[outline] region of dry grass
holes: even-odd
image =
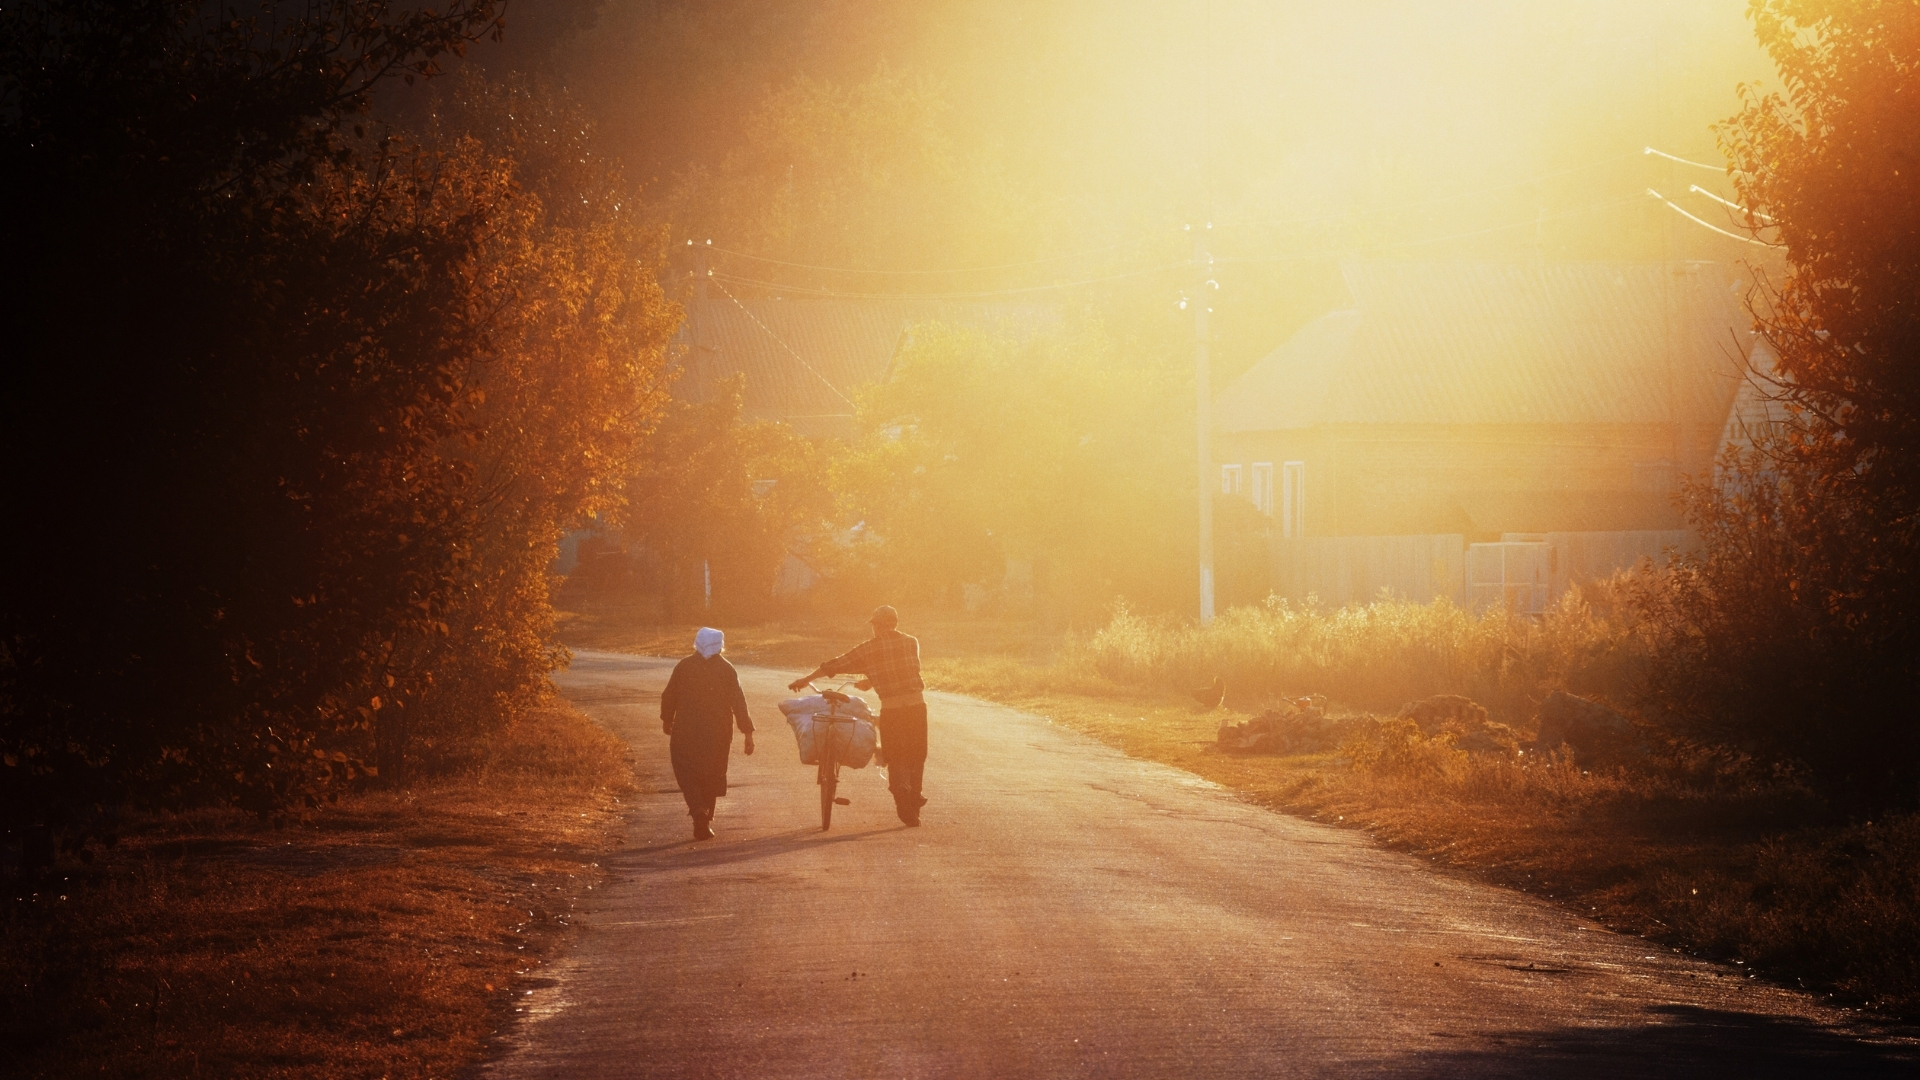
[[[9,882],[0,965],[9,977],[0,998],[0,1056],[8,1076],[451,1077],[475,1063],[545,958],[565,940],[570,908],[599,878],[597,855],[615,843],[631,771],[623,744],[576,712],[555,704],[494,737],[472,771],[403,793],[369,793],[302,820],[274,824],[228,812],[207,811],[132,821],[125,840],[90,865],[66,864],[38,886]]]
[[[1127,685],[1103,673],[1095,647],[1069,645],[1053,665],[1031,665],[1004,658],[942,658],[927,664],[930,685],[1024,707],[1138,756],[1186,769],[1276,809],[1357,829],[1442,867],[1532,892],[1615,928],[1710,956],[1737,961],[1769,977],[1905,1016],[1920,1014],[1920,817],[1850,827],[1838,823],[1802,787],[1706,755],[1657,761],[1637,770],[1583,770],[1567,755],[1515,762],[1463,754],[1437,741],[1392,770],[1365,771],[1337,753],[1276,757],[1227,755],[1216,748],[1219,724],[1248,718],[1240,711],[1203,712],[1181,691]],[[1156,683],[1205,682],[1170,665],[1135,669]],[[1404,682],[1389,697],[1459,690]]]
[[[1216,747],[1219,724],[1246,719],[1272,700],[1319,692],[1333,699],[1335,712],[1391,712],[1409,701],[1444,693],[1470,696],[1531,738],[1534,706],[1553,689],[1624,701],[1644,659],[1644,643],[1605,587],[1570,597],[1544,619],[1476,618],[1449,605],[1378,604],[1340,610],[1282,605],[1229,611],[1206,629],[1124,613],[1092,635],[1067,635],[1023,624],[938,619],[905,627],[922,639],[929,685],[1027,708],[1137,756],[1187,769],[1276,809],[1357,829],[1442,867],[1529,891],[1624,931],[1743,964],[1777,979],[1909,1016],[1920,1008],[1920,818],[1844,826],[1800,786],[1712,755],[1670,756],[1633,771],[1580,769],[1569,757],[1513,763],[1470,757],[1441,744],[1422,748],[1406,772],[1365,771],[1337,753],[1282,757],[1224,755]],[[858,616],[728,629],[730,654],[747,662],[802,668],[867,635]],[[575,618],[570,644],[671,655],[685,650],[694,628]],[[1184,691],[1226,676],[1228,710],[1202,714]]]
[[[1461,694],[1481,703],[1495,719],[1517,726],[1530,724],[1534,706],[1555,688],[1598,697],[1622,697],[1643,663],[1645,642],[1630,621],[1618,615],[1612,598],[1619,585],[1601,585],[1591,598],[1575,589],[1541,620],[1500,612],[1478,617],[1443,600],[1423,605],[1394,600],[1334,609],[1275,600],[1264,606],[1232,608],[1204,628],[1164,619],[1140,617],[1120,608],[1108,625],[1086,638],[1071,640],[1057,658],[1058,665],[1128,686],[1175,689],[1205,685],[1216,676],[1225,676],[1229,704],[1255,712],[1271,700],[1316,693],[1355,708],[1389,712],[1410,701],[1439,694]]]

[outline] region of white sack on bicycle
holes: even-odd
[[[878,740],[877,730],[869,718],[870,713],[865,700],[856,696],[840,708],[837,715],[853,717],[853,723],[815,722],[815,714],[828,714],[830,703],[821,695],[782,701],[779,706],[795,733],[802,764],[815,766],[819,763],[821,746],[830,730],[836,739],[835,758],[840,765],[857,769],[866,767],[873,757]]]
[[[830,730],[837,741],[835,756],[838,764],[855,769],[864,768],[872,761],[878,741],[877,729],[868,720],[856,719],[849,723],[815,722],[814,715],[802,714],[788,717],[796,736],[802,765],[818,765],[820,758],[820,749]]]
[[[791,720],[795,714],[828,713],[831,704],[823,695],[815,694],[783,700],[779,705],[780,711]],[[840,714],[871,720],[870,706],[862,696],[848,695],[849,701],[841,707]]]

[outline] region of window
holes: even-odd
[[[1259,511],[1270,516],[1274,513],[1273,490],[1273,466],[1271,462],[1255,462],[1250,467],[1250,488],[1249,495],[1255,506]]]
[[[1236,495],[1242,493],[1242,467],[1237,464],[1230,464],[1221,466],[1221,494]]]
[[[1280,514],[1283,537],[1291,538],[1305,536],[1305,473],[1306,463],[1302,461],[1290,461],[1283,464]]]

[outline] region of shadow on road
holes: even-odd
[[[687,840],[627,850],[601,861],[616,872],[643,873],[721,866],[865,839],[905,831],[906,825],[855,830],[822,832],[813,828],[801,828],[736,842]]]
[[[1381,1062],[1369,1075],[1409,1080],[1469,1077],[1633,1078],[1639,1080],[1716,1077],[1765,1078],[1909,1078],[1920,1074],[1920,1050],[1911,1045],[1882,1045],[1799,1021],[1678,1005],[1651,1008],[1648,1023],[1631,1027],[1567,1028],[1547,1032],[1461,1033],[1459,1037],[1479,1045],[1422,1054],[1410,1060]]]

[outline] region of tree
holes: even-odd
[[[1920,9],[1902,0],[1753,0],[1750,10],[1758,36],[1781,73],[1785,95],[1743,86],[1743,109],[1719,130],[1751,228],[1783,245],[1793,269],[1758,312],[1761,330],[1779,354],[1782,394],[1799,410],[1801,452],[1821,458],[1828,473],[1856,473],[1862,499],[1886,508],[1889,523],[1910,520],[1920,505],[1920,109]]]
[[[1011,244],[1017,249],[1025,218],[1000,169],[991,159],[963,155],[950,129],[950,107],[936,85],[881,69],[865,81],[846,87],[801,77],[769,90],[742,126],[738,145],[717,166],[691,165],[676,178],[657,210],[679,235],[713,239],[723,246],[793,263],[883,270],[961,267],[1002,261]],[[893,277],[827,272],[755,261],[730,262],[723,256],[723,268],[742,277],[847,293],[968,287],[966,278]]]
[[[1920,684],[1920,109],[1920,6],[1891,0],[1753,0],[1749,13],[1784,82],[1784,95],[1743,87],[1743,109],[1718,130],[1752,230],[1785,247],[1789,275],[1755,299],[1755,322],[1780,359],[1770,381],[1787,417],[1778,429],[1758,432],[1753,453],[1735,452],[1687,492],[1689,516],[1704,540],[1702,556],[1679,561],[1669,578],[1643,591],[1640,603],[1660,638],[1649,688],[1652,704],[1686,728],[1807,766],[1816,784],[1848,807],[1864,810],[1920,797],[1920,735],[1910,722]]]
[[[1687,482],[1682,496],[1689,523],[1700,538],[1699,552],[1639,577],[1632,597],[1653,637],[1645,696],[1660,718],[1716,745],[1733,745],[1770,762],[1794,763],[1811,783],[1847,809],[1872,811],[1909,797],[1919,743],[1911,726],[1911,658],[1898,643],[1880,639],[1890,621],[1911,618],[1871,592],[1885,575],[1879,523],[1850,494],[1777,440],[1750,451],[1730,451],[1714,476]]]
[[[474,390],[459,416],[461,428],[436,451],[472,471],[462,557],[447,593],[447,611],[426,636],[409,639],[409,684],[418,688],[409,709],[381,712],[381,769],[404,765],[409,734],[452,739],[511,716],[565,656],[552,637],[551,568],[559,537],[594,520],[618,521],[626,504],[625,479],[637,468],[665,397],[662,361],[679,312],[666,303],[654,279],[664,237],[642,226],[634,194],[593,144],[592,128],[562,90],[517,76],[492,84],[467,72],[431,114],[428,138],[444,162],[481,159],[512,177],[512,212],[494,214],[476,264],[475,296],[489,303],[495,335],[471,362]]]
[[[1031,567],[1036,601],[1055,619],[1098,619],[1117,596],[1149,609],[1181,603],[1191,576],[1192,413],[1165,403],[1192,399],[1184,366],[1091,329],[1057,329],[1023,338],[938,326],[918,329],[888,382],[872,389],[857,405],[863,437],[837,467],[837,485],[847,494],[851,518],[863,519],[878,538],[872,570],[889,594],[957,606],[968,584],[997,591],[1011,561]]]
[[[825,450],[778,423],[741,420],[744,377],[736,376],[703,402],[681,399],[670,403],[627,488],[628,509],[617,532],[636,556],[651,564],[668,619],[708,616],[705,589],[711,583],[713,610],[739,619],[769,612],[782,564],[789,553],[806,550],[826,535],[833,504],[826,487]]]
[[[214,18],[198,2],[119,4],[45,0],[0,13],[0,171],[8,185],[0,232],[17,258],[39,271],[6,308],[4,330],[24,371],[0,401],[0,444],[13,466],[0,484],[9,530],[7,574],[0,593],[0,812],[48,819],[103,803],[224,800],[266,811],[319,796],[378,756],[390,769],[405,761],[406,736],[456,682],[498,697],[537,684],[555,657],[542,635],[546,565],[562,526],[617,503],[675,316],[652,280],[647,246],[613,172],[580,167],[579,125],[513,120],[504,100],[474,103],[474,121],[412,143],[370,121],[371,92],[384,78],[433,75],[434,59],[498,28],[496,5],[475,0],[433,10],[338,0],[274,19]]]

